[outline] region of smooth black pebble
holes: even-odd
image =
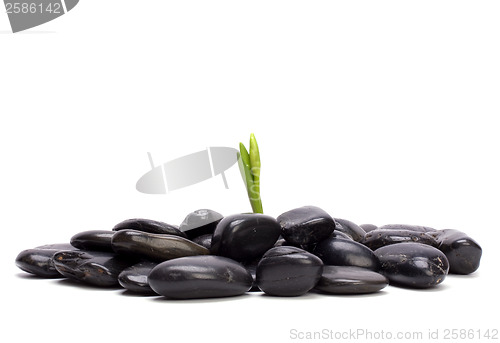
[[[207,209],[201,209],[190,213],[186,217],[182,223],[180,224],[179,229],[186,234],[188,238],[193,239],[199,236],[208,234],[212,235],[218,223],[223,219],[223,215],[215,211]]]
[[[113,227],[113,231],[129,230],[133,230],[156,234],[166,234],[178,236],[186,238],[186,234],[180,231],[178,227],[164,222],[147,219],[137,218],[122,221]]]
[[[278,216],[277,220],[281,227],[282,235],[285,240],[293,245],[308,245],[320,242],[320,241],[329,237],[335,229],[335,223],[332,217],[326,212],[320,208],[313,206],[304,206],[286,212]]]
[[[344,219],[339,218],[335,218],[335,223],[340,224],[336,226],[336,230],[343,232],[350,236],[354,241],[359,242],[362,240],[366,233],[360,226],[351,221]]]
[[[224,218],[217,226],[213,235],[210,252],[214,255],[224,256],[239,261],[248,261],[261,256],[274,245],[280,235],[281,227],[275,219],[269,216],[261,214],[235,214]]]
[[[330,237],[335,237],[345,239],[352,241],[353,241],[352,237],[347,234],[344,232],[335,230]]]
[[[124,255],[141,257],[157,261],[164,261],[180,257],[199,255],[206,255],[210,253],[208,249],[185,238],[173,235],[159,234],[155,234],[133,230],[123,230],[116,232],[112,239],[112,246],[114,251]]]
[[[435,229],[430,227],[418,225],[402,224],[388,224],[378,227],[378,229],[383,230],[405,230],[419,232],[433,232],[438,231]]]
[[[269,295],[276,296],[299,296],[306,293],[314,287],[320,279],[323,268],[323,263],[318,257],[300,248],[287,246],[273,248],[266,252],[258,264],[256,272],[256,279],[258,287],[264,292]]]
[[[315,289],[327,294],[364,294],[377,292],[388,285],[388,279],[383,275],[367,269],[358,267],[334,266],[324,266],[322,275]]]
[[[357,242],[338,237],[331,237],[317,244],[313,252],[313,253],[321,259],[325,265],[348,266],[353,266],[365,268],[375,271],[379,271],[379,261],[371,249]]]
[[[111,239],[116,232],[109,230],[90,230],[75,234],[70,241],[71,245],[79,249],[84,250],[89,250],[94,251],[98,250],[103,251],[113,251],[111,243]]]
[[[96,251],[78,251],[61,251],[56,253],[53,258],[55,267],[57,271],[66,277],[91,285],[103,287],[118,286],[118,275],[126,268],[138,262],[131,260],[110,252]]]
[[[74,250],[75,248],[69,244],[65,243],[60,244],[52,244],[40,246],[32,249],[24,250],[18,254],[15,260],[15,265],[24,271],[37,276],[45,278],[61,278],[64,276],[56,270],[53,261],[54,254],[63,250]]]
[[[373,250],[375,250],[381,247],[393,244],[412,242],[420,243],[436,247],[438,242],[436,240],[433,236],[427,232],[421,231],[414,231],[406,229],[399,229],[379,228],[367,233],[361,242],[363,244]]]
[[[253,280],[251,275],[244,266],[237,262],[228,258],[220,256],[191,256],[189,257],[184,257],[160,263],[151,272],[148,277],[149,284],[155,292],[168,298],[177,299],[186,299],[205,298],[224,297],[241,295],[248,291],[252,286]]]
[[[149,285],[148,280],[148,276],[153,268],[159,264],[154,262],[148,261],[142,261],[127,268],[122,271],[118,276],[118,281],[121,286],[130,291],[135,293],[144,294],[156,294]]]
[[[435,286],[444,281],[449,269],[449,264],[447,259],[443,252],[431,246],[419,243],[401,243],[381,247],[374,252],[381,264],[381,268],[380,272],[388,278],[391,284],[395,284],[413,288],[427,288]]]
[[[438,244],[438,249],[444,253],[448,259],[450,266],[449,273],[460,274],[468,274],[472,273],[478,269],[480,264],[480,260],[482,255],[482,249],[477,242],[464,233],[457,230],[446,229],[436,232],[436,240]]]

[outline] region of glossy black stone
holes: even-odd
[[[430,227],[417,225],[401,224],[387,224],[382,226],[378,227],[379,230],[405,230],[419,232],[433,232],[438,231],[435,229]]]
[[[340,227],[337,225],[335,230],[343,232],[350,236],[354,241],[359,242],[362,240],[366,233],[360,226],[348,220],[339,218],[335,218],[335,222],[341,225],[340,226]]]
[[[322,275],[315,288],[315,289],[328,294],[364,294],[377,292],[388,285],[388,279],[383,275],[367,269],[358,267],[332,266],[324,266]]]
[[[212,248],[211,247],[212,238],[212,234],[205,234],[192,239],[193,242],[202,246],[208,249]]]
[[[118,286],[118,276],[121,271],[137,262],[123,257],[111,252],[95,251],[84,251],[76,250],[74,251],[61,251],[56,253],[53,258],[55,267],[57,271],[66,277],[91,285],[103,287]]]
[[[363,244],[373,250],[375,250],[381,247],[393,244],[400,243],[415,242],[430,245],[435,247],[437,246],[437,242],[435,238],[427,232],[419,231],[414,231],[406,229],[399,229],[379,228],[367,233],[361,242]]]
[[[381,273],[387,277],[391,284],[395,284],[413,288],[427,288],[432,287],[442,282],[445,278],[449,269],[449,264],[445,255],[439,250],[431,246],[419,243],[401,243],[381,247],[374,252],[381,264]]]
[[[201,209],[193,212],[187,215],[183,222],[180,224],[179,229],[186,234],[188,238],[193,239],[199,236],[208,234],[212,235],[218,223],[223,219],[223,215],[215,211],[207,209]]]
[[[299,296],[306,293],[316,285],[321,276],[323,265],[322,261],[316,256],[306,251],[299,248],[282,246],[273,248],[266,252],[258,264],[256,272],[256,279],[258,287],[264,292],[269,295],[278,296]]]
[[[60,278],[64,276],[56,270],[53,261],[53,255],[62,250],[74,250],[75,248],[69,244],[64,243],[62,244],[53,244],[40,246],[32,249],[24,250],[18,254],[15,260],[15,265],[22,270],[40,277],[47,278]]]
[[[108,251],[112,252],[111,238],[115,233],[115,231],[107,230],[90,230],[76,234],[72,237],[70,241],[71,245],[77,248],[82,250],[103,251]]]
[[[335,237],[345,239],[352,241],[353,241],[352,237],[347,234],[344,232],[335,230],[330,237]]]
[[[118,276],[118,281],[121,286],[130,291],[135,293],[146,294],[156,294],[149,285],[148,280],[148,276],[154,267],[159,264],[154,262],[148,261],[142,261],[127,268],[122,271]]]
[[[362,225],[358,225],[367,233],[374,230],[378,228],[379,227],[373,224],[360,224]]]
[[[293,245],[311,245],[329,237],[335,228],[335,223],[332,217],[325,211],[315,206],[305,206],[285,212],[276,218],[281,227],[282,235],[285,240]]]
[[[173,235],[155,234],[133,230],[122,230],[115,233],[112,239],[112,246],[114,251],[120,254],[141,257],[156,261],[164,261],[180,257],[199,255],[206,255],[210,253],[208,249],[185,238]]]
[[[378,260],[372,251],[368,248],[360,243],[343,238],[331,237],[319,243],[312,252],[322,260],[325,265],[348,266],[355,266],[365,268],[376,271],[379,269],[379,264]]]
[[[237,261],[249,261],[262,255],[275,244],[280,234],[281,228],[275,219],[269,216],[261,214],[236,214],[224,218],[217,226],[212,239],[211,254],[223,256],[231,258]]]
[[[180,229],[176,226],[159,221],[150,220],[148,219],[135,218],[123,221],[117,224],[112,230],[114,231],[129,230],[133,230],[156,234],[165,234],[178,236],[186,238],[186,234],[179,230]]]
[[[155,292],[168,298],[177,299],[209,298],[234,296],[243,294],[251,288],[253,280],[251,275],[244,266],[237,262],[228,258],[220,256],[191,256],[171,260],[159,264],[152,270],[148,277],[149,284]]]
[[[464,233],[456,230],[449,229],[445,230],[437,231],[435,236],[438,244],[438,248],[445,254],[448,259],[450,266],[449,273],[462,274],[468,274],[472,273],[478,269],[480,264],[480,260],[482,255],[482,250],[477,242]]]

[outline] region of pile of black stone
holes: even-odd
[[[482,251],[481,247],[464,233],[454,230],[437,230],[428,227],[409,225],[386,225],[379,227],[368,224],[359,226],[347,220],[334,218],[318,207],[308,206],[287,211],[276,218],[267,215],[247,213],[224,217],[213,210],[200,210],[190,213],[179,227],[161,222],[144,219],[129,219],[118,224],[111,230],[97,230],[81,232],[72,237],[70,244],[51,244],[23,251],[16,257],[16,265],[24,271],[46,278],[66,277],[99,287],[123,287],[129,291],[141,294],[157,294],[174,299],[205,298],[241,295],[250,291],[261,291],[274,296],[298,296],[311,291],[327,294],[360,294],[377,292],[389,284],[413,288],[426,288],[441,284],[448,273],[469,274],[478,269]]]

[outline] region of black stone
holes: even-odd
[[[414,231],[406,229],[399,229],[379,228],[367,233],[361,242],[363,244],[373,250],[375,250],[381,247],[393,244],[400,243],[415,242],[437,247],[437,240],[430,234],[428,232],[418,231]]]
[[[358,225],[367,233],[374,230],[378,228],[379,227],[373,224],[360,224],[362,225]]]
[[[347,234],[344,232],[335,230],[330,237],[335,237],[345,239],[352,241],[353,241],[352,237]]]
[[[445,254],[448,259],[450,266],[449,273],[462,274],[471,274],[479,268],[480,261],[482,254],[482,250],[477,242],[464,233],[456,230],[446,229],[447,230],[437,231],[435,236],[438,244],[438,248]]]
[[[358,267],[332,266],[324,266],[322,275],[315,289],[328,294],[364,294],[377,292],[388,285],[388,279],[383,275],[367,269]]]
[[[379,269],[379,264],[378,260],[372,251],[368,248],[360,243],[343,238],[331,237],[317,244],[313,252],[313,253],[321,259],[325,265],[348,266],[355,266],[365,268],[376,271]]]
[[[142,261],[123,270],[118,276],[118,281],[121,286],[130,291],[135,293],[146,294],[156,294],[151,288],[148,283],[148,276],[151,270],[159,264],[154,262],[148,261]]]
[[[379,230],[405,230],[419,232],[433,232],[438,231],[435,229],[430,227],[417,225],[401,224],[387,224],[382,226],[378,227]]]
[[[130,219],[123,221],[116,225],[112,230],[114,231],[129,230],[133,230],[156,234],[165,234],[178,236],[186,238],[186,234],[179,230],[180,229],[176,226],[159,221],[157,221],[146,219],[136,218],[134,219]]]
[[[208,249],[212,248],[211,247],[212,238],[212,234],[205,234],[192,239],[193,242],[202,246]]]
[[[275,219],[269,216],[261,214],[236,214],[224,218],[217,226],[212,239],[211,254],[223,256],[231,258],[237,261],[248,261],[261,256],[274,245],[278,238],[281,230],[280,226]]]
[[[56,270],[53,261],[53,255],[58,252],[64,250],[74,250],[75,248],[69,244],[65,243],[61,244],[53,244],[40,246],[32,249],[23,250],[23,251],[19,253],[15,260],[15,265],[22,270],[40,277],[47,278],[60,278],[64,276]]]
[[[256,272],[256,279],[258,287],[264,292],[269,295],[278,296],[298,296],[306,293],[316,285],[321,276],[323,265],[322,261],[314,255],[306,251],[299,248],[282,246],[273,248],[266,252],[258,264]]]
[[[336,226],[336,230],[341,231],[345,233],[351,237],[354,241],[359,242],[362,240],[366,233],[360,226],[348,220],[339,218],[335,218],[335,222],[341,225],[340,226]]]
[[[218,223],[223,219],[223,215],[215,211],[207,209],[201,209],[193,212],[187,215],[183,222],[180,224],[179,229],[186,234],[188,238],[193,239],[196,237],[209,234],[212,235]]]
[[[57,271],[66,277],[91,285],[103,287],[118,286],[118,276],[121,271],[137,262],[110,252],[96,251],[61,251],[56,253],[53,258],[55,267]]]
[[[244,266],[237,262],[228,258],[220,256],[191,256],[171,260],[159,264],[152,270],[148,277],[149,284],[155,292],[168,298],[177,299],[209,298],[242,295],[251,288],[253,280],[251,275]]]
[[[82,250],[101,251],[113,251],[111,243],[111,239],[115,232],[110,230],[90,230],[88,231],[80,232],[72,237],[70,241],[71,245],[77,248]]]
[[[428,288],[436,285],[442,282],[445,278],[449,269],[449,264],[447,259],[443,252],[431,246],[419,243],[401,243],[381,247],[374,252],[381,264],[381,273],[387,277],[391,284],[395,284],[413,288]]]
[[[285,212],[276,218],[281,227],[282,235],[285,240],[293,245],[308,245],[320,242],[320,241],[329,237],[335,228],[335,223],[332,217],[325,211],[315,206],[305,206]]]
[[[122,230],[115,233],[112,239],[112,246],[114,251],[120,254],[141,257],[156,261],[163,261],[180,257],[199,255],[206,255],[210,253],[208,249],[185,238],[173,235],[155,234],[133,230]]]

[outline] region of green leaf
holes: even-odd
[[[246,187],[249,194],[250,196],[250,190],[253,185],[253,177],[251,173],[250,166],[250,162],[249,155],[246,148],[245,147],[241,142],[240,144],[240,157],[238,161],[239,166],[240,168],[240,172],[241,174]]]
[[[254,213],[263,213],[262,203],[260,196],[260,155],[255,137],[252,133],[250,140],[250,154],[247,150],[243,143],[240,143],[240,154],[238,162],[239,168],[246,187],[248,196]]]
[[[255,137],[253,133],[252,133],[250,137],[250,150],[249,154],[250,162],[250,169],[252,173],[254,181],[254,182],[259,183],[260,179],[260,167],[261,169],[260,155],[258,145]]]
[[[260,195],[260,174],[261,166],[260,155],[258,145],[255,137],[253,132],[250,137],[250,150],[249,154],[250,162],[250,170],[252,174],[254,183],[250,190],[249,195],[253,210],[256,213],[263,213],[262,203]]]

